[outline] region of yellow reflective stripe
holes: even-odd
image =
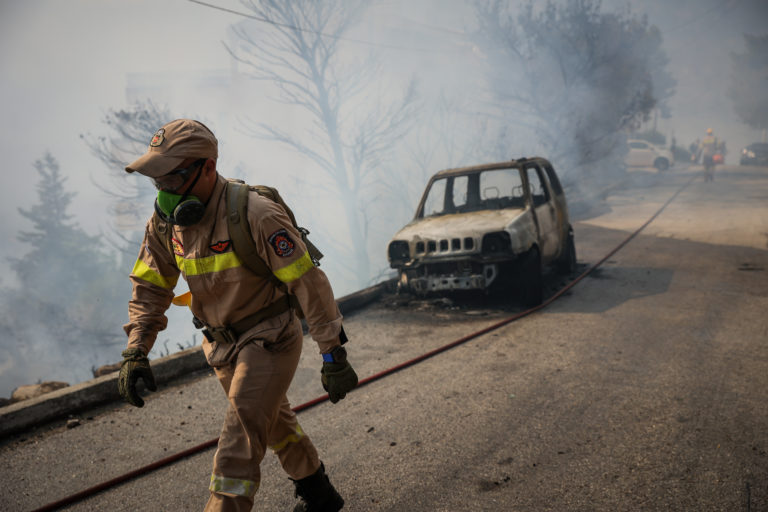
[[[291,433],[279,442],[269,447],[275,452],[278,452],[284,448],[290,443],[297,443],[304,437],[304,433],[300,426],[301,425],[297,425],[295,433]]]
[[[212,473],[210,482],[209,489],[212,492],[229,494],[251,498],[253,498],[260,484],[251,480],[230,478],[213,474]]]
[[[178,280],[178,276],[166,277],[161,275],[157,272],[149,267],[145,262],[138,258],[132,271],[132,275],[143,280],[169,290],[174,288]]]
[[[187,276],[191,276],[219,272],[231,268],[239,267],[243,264],[234,252],[227,252],[229,253],[219,254],[197,259],[186,259],[176,254],[176,261],[179,268]]]
[[[314,265],[307,251],[299,259],[287,266],[276,270],[274,270],[274,275],[281,281],[285,283],[289,283],[299,278],[313,267],[314,269]]]

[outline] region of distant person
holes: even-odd
[[[311,334],[322,354],[322,384],[335,404],[357,385],[357,376],[347,360],[342,319],[326,275],[313,263],[305,243],[284,207],[252,190],[247,193],[247,222],[259,257],[279,281],[258,274],[244,266],[239,254],[233,251],[233,236],[228,227],[227,180],[217,173],[218,144],[214,134],[199,121],[181,119],[166,124],[153,135],[147,153],[126,167],[126,172],[138,172],[152,179],[158,191],[153,218],[148,222],[138,258],[130,277],[134,287],[129,306],[129,322],[123,327],[129,338],[118,380],[120,394],[131,404],[140,408],[145,404],[134,388],[140,377],[151,391],[157,390],[147,356],[159,331],[167,326],[165,312],[174,298],[172,291],[180,274],[188,281],[190,293],[186,302],[195,316],[196,325],[204,327],[203,350],[230,401],[214,459],[206,511],[250,511],[260,482],[260,463],[268,447],[274,451],[302,501],[294,510],[340,511],[345,502],[330,482],[313,444],[298,423],[286,396],[301,354],[303,335],[295,304],[303,311]]]
[[[697,149],[696,160],[700,157],[705,170],[705,181],[708,182],[714,180],[715,164],[714,157],[718,150],[719,144],[718,138],[714,136],[712,128],[707,128],[705,139],[702,139]]]
[[[698,157],[697,155],[700,142],[700,141],[699,137],[693,142],[691,143],[689,147],[689,151],[691,155],[691,159],[692,163],[698,163]]]

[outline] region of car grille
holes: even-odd
[[[455,252],[470,251],[475,248],[474,238],[470,237],[462,238],[455,238],[435,240],[420,241],[415,244],[415,251],[417,255],[429,253],[440,253]]]

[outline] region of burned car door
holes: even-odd
[[[560,244],[564,246],[571,229],[569,222],[567,203],[563,189],[558,177],[553,168],[549,162],[544,161],[542,165],[546,179],[549,185],[549,188],[553,195],[556,212],[557,227],[559,240],[563,242]]]
[[[559,251],[559,234],[556,210],[552,194],[546,183],[546,179],[540,167],[535,163],[530,163],[525,166],[525,172],[529,186],[531,203],[538,232],[541,255],[544,262],[550,261],[556,257]]]

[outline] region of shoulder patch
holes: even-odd
[[[281,257],[288,257],[295,251],[295,244],[285,229],[279,229],[269,236],[268,240],[277,255]]]
[[[232,245],[231,240],[227,240],[223,241],[219,241],[209,246],[212,251],[220,254],[226,252],[231,249]]]
[[[179,240],[172,236],[171,241],[174,253],[175,254],[179,256],[184,256],[183,246]]]

